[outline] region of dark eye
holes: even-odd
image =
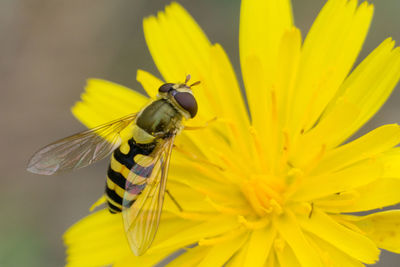
[[[190,113],[192,119],[194,117],[197,113],[198,108],[197,103],[193,95],[189,93],[185,92],[178,92],[174,97],[178,104],[185,110]]]
[[[163,85],[158,88],[160,89],[158,89],[160,93],[167,93],[171,90],[173,85],[175,84],[172,83],[167,83],[163,84]]]

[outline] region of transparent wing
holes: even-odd
[[[133,122],[138,114],[130,114],[130,115],[107,123],[65,138],[48,145],[35,153],[30,160],[28,165],[27,170],[33,173],[44,175],[50,175],[85,167],[94,162],[103,159],[119,146],[121,142],[120,132]]]
[[[127,180],[127,184],[123,202],[123,209],[122,213],[126,234],[131,248],[135,255],[142,255],[151,245],[155,237],[160,220],[163,203],[168,171],[169,162],[175,136],[157,145],[154,151],[150,156],[139,158],[136,165],[132,168],[131,176]],[[142,184],[146,182],[146,186],[132,206],[132,200],[138,193],[136,189],[138,184]]]

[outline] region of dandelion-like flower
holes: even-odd
[[[400,141],[400,126],[384,125],[353,141],[344,144],[383,104],[400,78],[400,50],[390,38],[384,41],[350,73],[368,31],[374,7],[366,2],[359,5],[356,0],[329,0],[317,18],[303,43],[299,31],[293,24],[290,0],[242,0],[240,21],[240,60],[246,95],[249,103],[250,119],[229,59],[220,45],[211,43],[187,12],[175,2],[168,6],[165,11],[144,20],[144,33],[151,54],[165,82],[181,82],[187,73],[202,83],[193,90],[199,104],[199,115],[189,123],[198,126],[217,117],[203,129],[182,132],[176,139],[176,148],[173,152],[167,188],[182,207],[181,212],[166,195],[160,227],[154,243],[144,256],[134,257],[127,243],[121,217],[101,209],[74,225],[65,235],[69,266],[151,266],[184,247],[184,251],[167,266],[312,266],[358,266],[378,261],[380,248],[400,254],[400,212],[396,210],[371,212],[367,215],[353,215],[357,212],[370,211],[400,203],[400,149],[395,147]],[[121,86],[101,80],[90,80],[81,101],[74,106],[73,113],[89,128],[137,111],[148,101],[144,96]],[[140,69],[136,77],[150,97],[154,97],[163,81]]]

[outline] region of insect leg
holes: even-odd
[[[309,219],[311,219],[312,213],[313,215],[314,207],[314,202],[312,202],[311,205],[311,210],[308,216]]]
[[[183,210],[182,208],[176,200],[171,194],[167,188],[166,191],[166,192],[173,202],[177,207],[178,208],[181,213]]]

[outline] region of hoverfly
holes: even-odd
[[[46,146],[35,153],[30,160],[27,170],[33,173],[45,175],[50,175],[82,168],[104,158],[113,152],[108,170],[105,194],[109,211],[113,213],[122,213],[126,235],[130,246],[135,255],[142,255],[150,246],[155,237],[159,223],[162,209],[170,158],[175,136],[183,129],[182,123],[183,119],[190,119],[196,116],[198,108],[196,100],[190,88],[200,82],[187,85],[191,75],[187,75],[185,83],[166,83],[159,87],[157,98],[138,112],[60,140]],[[121,140],[120,132],[130,126],[132,137],[126,142]]]

